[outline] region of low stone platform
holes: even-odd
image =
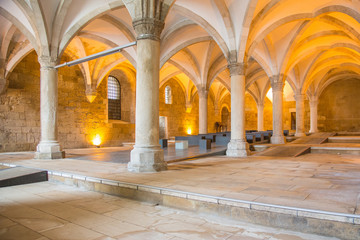
[[[296,146],[282,145],[284,146],[279,146],[271,147],[271,148],[257,154],[259,156],[264,156],[283,157],[297,157],[303,154],[310,153],[310,147],[308,146]]]
[[[107,147],[101,148],[79,149],[70,149],[66,150],[67,158],[80,160],[93,161],[108,162],[124,164],[130,162],[130,153],[133,148],[128,146],[129,147]],[[218,155],[225,155],[226,150],[226,146],[218,146],[213,143],[210,149],[201,149],[197,146],[190,146],[185,149],[175,149],[175,143],[169,143],[167,148],[163,148],[164,154],[164,160],[167,162],[171,162],[182,161],[188,159]]]
[[[8,167],[10,168],[0,169],[0,187],[6,187],[10,186],[26,184],[47,181],[48,179],[47,171],[40,170],[22,167]]]
[[[220,156],[168,164],[169,171],[146,174],[129,173],[126,169],[126,164],[118,164],[109,162],[83,161],[73,159],[51,160],[26,160],[19,159],[6,160],[0,154],[0,163],[42,168],[49,170],[50,180],[77,186],[83,188],[167,206],[189,210],[200,213],[205,213],[259,224],[336,237],[342,239],[358,239],[360,228],[360,166],[359,156],[342,155],[306,154],[296,158],[286,158],[251,156],[243,159]]]

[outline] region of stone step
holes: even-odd
[[[49,171],[49,177],[50,181],[76,186],[88,190],[114,195],[140,201],[148,202],[174,208],[191,211],[201,214],[209,214],[237,221],[241,221],[273,227],[277,227],[307,233],[318,234],[326,236],[336,237],[342,239],[359,239],[360,225],[360,215],[325,211],[295,207],[264,203],[252,201],[246,201],[218,196],[207,195],[174,189],[133,183],[122,182],[114,180],[97,178],[67,173]]]
[[[345,154],[356,155],[360,155],[360,147],[339,147],[321,146],[312,146],[311,149],[311,153],[318,154]]]
[[[10,186],[26,184],[45,181],[48,181],[48,176],[47,171],[28,168],[22,167],[10,167],[12,168],[0,169],[0,187],[6,187]]]
[[[285,146],[276,146],[264,151],[257,154],[259,156],[263,156],[282,157],[297,157],[301,155],[306,153],[310,153],[310,147],[308,146],[292,146],[289,145]]]

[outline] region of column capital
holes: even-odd
[[[160,35],[164,27],[164,22],[158,19],[154,18],[140,18],[142,19],[137,19],[133,21],[133,26],[137,35],[137,40],[145,39],[149,39],[157,41],[160,41]]]
[[[230,72],[230,76],[244,75],[244,64],[242,63],[230,63],[228,66]]]
[[[210,92],[205,88],[207,87],[199,86],[196,88],[198,89],[198,93],[199,97],[206,97],[208,96],[208,92]]]
[[[278,82],[271,82],[272,91],[274,92],[279,91],[283,92],[281,91],[283,91],[284,83],[285,82],[280,81]]]
[[[309,102],[312,103],[312,102],[317,104],[318,102],[318,97],[313,95],[310,95],[309,98]]]
[[[318,106],[318,99],[310,99],[310,102],[309,100],[310,105],[316,106],[317,104]]]
[[[274,75],[269,78],[271,86],[274,92],[275,91],[282,91],[284,86],[284,80],[283,82],[284,76],[283,74],[278,74],[280,75]]]
[[[257,103],[257,108],[259,109],[260,108],[264,108],[264,103]]]
[[[56,57],[46,56],[42,55],[44,56],[40,56],[39,55],[38,60],[40,64],[41,68],[52,68],[56,66],[58,62],[58,58]]]
[[[296,93],[294,96],[295,100],[298,101],[304,101],[306,99],[306,95],[301,93]]]

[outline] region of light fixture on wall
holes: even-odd
[[[92,141],[93,145],[97,147],[98,148],[100,148],[101,140],[100,136],[98,133]]]
[[[192,131],[191,128],[188,128],[187,130],[187,134],[190,135],[191,135]]]

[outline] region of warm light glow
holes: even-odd
[[[93,140],[92,143],[93,141],[93,145],[98,146],[96,147],[100,146],[101,143],[101,139],[98,133]]]
[[[286,80],[283,91],[284,101],[295,101],[294,97],[294,93],[291,87],[287,81]],[[272,88],[270,88],[267,93],[266,95],[268,99],[272,102],[273,101]]]
[[[187,130],[187,134],[190,135],[192,132],[191,128],[188,128]]]

